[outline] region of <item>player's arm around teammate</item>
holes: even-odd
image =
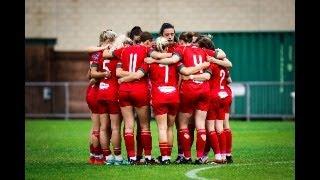
[[[86,100],[90,109],[92,113],[91,115],[92,123],[92,133],[91,137],[92,147],[89,148],[93,150],[91,150],[95,156],[94,158],[90,158],[90,163],[95,164],[102,164],[104,163],[100,145],[101,145],[100,140],[100,129],[102,114],[103,114],[101,105],[98,102],[99,81],[98,79],[107,75],[109,73],[101,73],[97,72],[97,69],[98,65],[102,58],[102,50],[97,51],[89,53],[90,61],[90,73],[89,78],[94,78],[98,81],[92,85],[90,84],[87,90],[87,93]],[[105,49],[110,33],[109,31],[104,31],[100,34],[99,45],[100,49]]]

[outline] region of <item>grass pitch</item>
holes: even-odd
[[[148,166],[141,165],[137,166],[93,166],[87,164],[88,154],[88,138],[91,125],[91,121],[77,120],[64,121],[58,120],[26,120],[25,133],[25,178],[28,179],[153,179],[191,179],[185,174],[190,173],[195,177],[206,179],[294,179],[295,173],[295,165],[294,160],[295,154],[294,133],[295,135],[294,122],[270,121],[255,121],[251,122],[231,121],[233,137],[233,153],[234,163],[226,165],[172,165],[162,166],[160,165]],[[158,146],[158,135],[156,123],[152,120],[151,125],[153,144],[152,156],[156,157],[160,154]],[[172,159],[176,159],[177,151],[176,143],[175,141],[172,153]],[[122,143],[122,155],[126,158],[126,152],[123,140]],[[193,160],[196,153],[194,143],[192,150]],[[200,168],[205,168],[195,173],[192,171]],[[210,160],[214,157],[211,149],[210,156]]]

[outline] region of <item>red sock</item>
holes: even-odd
[[[103,155],[102,150],[100,143],[97,148],[98,155],[102,155],[102,153]]]
[[[134,142],[135,144],[134,139],[134,134],[132,133],[125,133],[125,134],[124,138],[127,152],[129,158],[130,157],[135,157],[135,151],[134,144],[135,146]]]
[[[217,134],[219,142],[219,146],[220,148],[221,154],[225,154],[226,152],[226,137],[224,132],[222,131],[221,133]]]
[[[152,147],[152,140],[151,131],[141,131],[141,136],[142,144],[144,151],[145,156],[149,156],[151,155]]]
[[[96,146],[98,147],[93,147],[93,152],[95,156],[98,156],[102,154],[102,151],[100,146]]]
[[[226,152],[227,154],[231,154],[232,148],[232,134],[231,129],[224,129],[224,131],[226,138]]]
[[[141,156],[142,158],[143,149],[141,136],[141,132],[142,131],[138,130],[136,136],[137,150],[137,156]]]
[[[190,143],[192,147],[194,140],[195,125],[193,124],[188,124],[188,127],[190,135]]]
[[[168,154],[169,147],[168,146],[167,142],[161,142],[163,143],[159,143],[159,145],[161,156],[167,156]]]
[[[121,148],[113,148],[114,154],[115,155],[121,155]]]
[[[197,137],[196,144],[197,158],[201,158],[203,155],[205,147],[206,141],[206,130],[204,129],[197,129]]]
[[[183,150],[184,155],[186,158],[190,158],[191,156],[191,147],[190,134],[188,129],[180,129],[179,133],[180,133],[181,142]]]
[[[221,154],[220,148],[219,146],[219,142],[216,131],[210,131],[209,134],[210,143],[211,147],[214,151],[215,154]]]
[[[183,154],[183,152],[181,140],[179,130],[177,130],[177,140],[178,150],[178,154]]]
[[[210,151],[210,142],[209,133],[207,133],[206,143],[205,144],[204,155],[208,155]]]

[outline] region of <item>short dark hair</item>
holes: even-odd
[[[134,26],[131,30],[129,34],[129,36],[133,41],[134,36],[140,36],[142,32],[141,27],[139,26]]]
[[[140,41],[143,42],[147,41],[148,40],[153,40],[153,37],[151,33],[146,31],[144,33],[143,31],[141,35],[140,36]]]
[[[163,23],[160,29],[159,34],[161,37],[163,35],[164,29],[173,28],[174,30],[174,26],[172,24],[168,23]]]

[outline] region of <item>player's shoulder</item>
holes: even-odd
[[[209,49],[203,48],[203,50],[207,55],[212,56],[215,54],[215,51],[211,49]]]
[[[103,51],[101,50],[99,51],[89,52],[88,55],[89,53],[89,57],[91,61],[97,61],[102,57],[103,53]]]

